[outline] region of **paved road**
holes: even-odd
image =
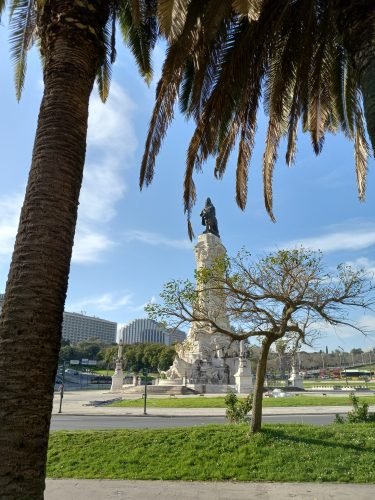
[[[128,416],[84,415],[80,416],[76,415],[53,415],[51,426],[51,430],[72,430],[76,429],[85,430],[104,429],[127,428],[166,428],[184,426],[190,426],[214,424],[221,424],[225,423],[225,418],[220,416],[214,417],[202,417],[196,416],[174,417],[142,416]],[[275,415],[263,417],[263,422],[268,423],[301,423],[322,425],[326,425],[333,422],[334,415],[296,415]]]

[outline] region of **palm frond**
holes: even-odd
[[[184,66],[194,48],[196,41],[196,31],[197,15],[200,11],[199,1],[195,0],[190,5],[186,21],[183,32],[176,43],[172,45],[168,48],[166,58],[163,65],[162,76],[157,86],[156,101],[150,122],[140,173],[140,186],[142,190],[143,184],[149,185],[152,180],[154,173],[155,161],[168,127],[174,115],[174,105],[176,101],[181,81],[184,74]]]
[[[343,95],[343,101],[345,117],[345,122],[348,133],[350,138],[354,137],[355,123],[355,110],[357,106],[357,101],[358,81],[357,76],[353,67],[347,58],[345,68],[344,82]]]
[[[132,10],[128,2],[122,2],[118,5],[117,12],[117,17],[124,42],[129,46],[135,58],[140,72],[148,84],[151,80],[152,74],[151,55],[151,51],[155,43],[157,36],[157,27],[153,7],[149,1],[143,11],[139,10],[136,11]],[[138,19],[133,20],[133,15],[138,16],[140,13],[144,16],[138,23]]]
[[[272,221],[276,221],[273,211],[273,174],[275,163],[277,159],[277,149],[283,132],[279,121],[279,117],[270,115],[266,138],[266,145],[263,157],[263,175],[264,195],[265,207]]]
[[[288,127],[288,136],[286,158],[286,162],[288,166],[294,164],[297,147],[297,133],[298,123],[300,116],[300,108],[299,97],[297,88],[298,84],[296,82],[295,87],[293,94],[293,99],[290,110],[289,114]]]
[[[365,131],[362,111],[358,97],[357,102],[357,108],[355,114],[355,123],[356,127],[355,134],[355,162],[358,193],[359,198],[362,202],[365,197],[367,170],[367,164],[370,151],[368,143],[365,136]]]
[[[15,78],[16,96],[18,100],[20,99],[25,79],[27,59],[27,53],[33,42],[36,28],[36,21],[35,0],[13,0],[10,6],[10,37],[11,55],[15,68]]]
[[[261,80],[252,81],[252,84],[248,90],[250,95],[246,99],[248,103],[242,118],[242,128],[238,151],[237,167],[236,172],[236,201],[241,210],[244,210],[247,202],[248,180],[248,170],[254,145],[254,139],[256,130],[257,114],[261,91]]]
[[[214,171],[214,174],[217,179],[222,179],[225,172],[226,167],[230,154],[234,147],[239,130],[240,124],[239,119],[233,119],[230,124],[230,126],[226,131],[225,135],[219,144],[219,147],[216,159],[216,163]]]
[[[263,2],[263,0],[232,0],[233,8],[235,12],[243,16],[247,16],[251,20],[258,20]]]
[[[187,113],[191,103],[191,95],[192,87],[195,75],[195,72],[193,60],[190,58],[186,60],[185,67],[183,71],[183,75],[179,91],[179,108],[182,113]]]
[[[236,29],[231,14],[231,7],[230,2],[226,1],[218,3],[214,0],[209,0],[204,13],[207,18],[204,26],[204,30],[201,30],[194,56],[194,78],[191,90],[190,105],[187,111],[188,116],[194,116],[197,121],[207,101],[216,84],[219,73],[217,70],[220,66],[233,41],[233,33]]]
[[[3,12],[4,11],[6,6],[7,0],[0,0],[0,23],[1,21],[1,16]]]
[[[111,66],[115,58],[115,53],[114,40],[115,36],[114,32],[115,26],[115,18],[116,20],[115,12],[112,12],[108,19],[103,31],[103,41],[104,45],[99,64],[96,77],[100,99],[104,102],[108,99],[112,71]]]
[[[144,18],[145,4],[144,0],[127,0],[131,17],[133,26],[138,29],[142,23]]]
[[[186,20],[187,12],[191,0],[159,0],[157,10],[158,19],[160,24],[160,28],[163,34],[171,41],[177,38],[182,32]]]

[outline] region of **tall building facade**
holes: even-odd
[[[116,342],[117,328],[117,323],[95,317],[91,317],[83,314],[67,312],[64,312],[62,330],[62,336],[65,340],[69,340],[72,344],[92,338],[96,338],[105,343],[111,344]],[[0,294],[0,312],[4,303],[5,294]]]
[[[64,339],[69,340],[72,344],[92,338],[98,339],[105,343],[111,344],[116,342],[117,327],[117,323],[105,320],[100,318],[88,316],[83,314],[67,312],[64,312],[64,316],[62,328],[62,336]]]
[[[148,319],[135,319],[121,328],[119,334],[119,338],[123,340],[124,344],[147,343],[159,343],[167,345],[171,345],[177,342],[182,342],[186,337],[185,333],[179,330],[175,331],[169,330],[164,328],[155,321]]]
[[[170,338],[170,344],[168,345],[172,345],[178,343],[182,343],[186,338],[186,333],[178,329],[168,329],[168,331]]]

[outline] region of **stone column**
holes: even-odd
[[[289,382],[291,382],[291,386],[294,387],[304,390],[304,386],[303,377],[297,372],[295,364],[293,364],[292,369],[291,377],[289,378]]]
[[[122,354],[123,342],[121,338],[119,342],[118,355],[116,361],[115,370],[114,374],[112,378],[111,392],[117,392],[122,391],[123,387],[123,382],[124,376],[122,366],[123,358]]]
[[[248,365],[248,360],[246,359],[244,343],[243,339],[240,343],[240,349],[239,364],[237,372],[234,375],[236,383],[236,386],[238,394],[248,394],[253,391],[253,378],[250,367]]]
[[[219,237],[216,236],[210,233],[206,233],[198,235],[198,242],[195,247],[196,268],[199,272],[200,269],[212,267],[217,259],[225,257],[226,253],[226,250]],[[208,312],[208,315],[221,326],[227,329],[230,329],[226,313],[225,295],[219,290],[209,290],[210,286],[209,283],[199,291],[200,293],[200,302],[202,309]]]

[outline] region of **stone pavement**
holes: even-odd
[[[267,500],[288,500],[292,499],[303,500],[369,500],[374,498],[374,485],[358,484],[318,483],[282,483],[216,482],[153,481],[97,480],[76,480],[47,480],[45,500],[152,500],[156,499],[165,500],[252,500],[256,499]]]
[[[106,391],[78,391],[66,392],[63,399],[62,412],[65,415],[99,415],[116,416],[120,415],[139,416],[143,416],[143,408],[139,407],[137,408],[98,406],[86,406],[91,400],[104,401],[118,397],[120,395]],[[351,410],[351,406],[309,406],[305,407],[285,407],[263,408],[263,415],[289,415],[296,414],[301,415],[345,413]],[[147,412],[148,416],[221,416],[225,416],[225,408],[147,408]],[[54,399],[53,414],[57,414],[59,406],[59,394],[56,393]],[[138,399],[140,395],[126,395],[126,399]],[[370,411],[375,411],[375,405],[369,407]],[[216,395],[205,395],[204,397],[218,396]],[[181,398],[191,396],[178,396]]]

